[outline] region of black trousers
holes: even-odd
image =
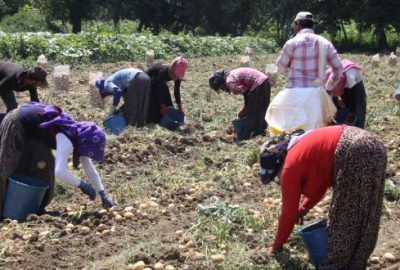
[[[341,97],[349,111],[357,116],[356,126],[360,128],[364,128],[365,126],[366,111],[367,99],[366,93],[363,82],[361,81],[351,88],[345,88],[342,96]],[[337,108],[339,108],[338,99],[334,96],[333,101]]]
[[[265,134],[265,130],[267,126],[265,119],[266,112],[270,102],[271,86],[268,80],[267,80],[251,92],[247,92],[243,94],[244,98],[244,103],[245,115],[246,119],[242,134],[242,138],[237,139],[243,140],[248,139],[253,136],[256,136],[261,134]]]
[[[165,105],[168,107],[173,105],[171,94],[170,94],[168,86],[166,82],[163,82],[158,86],[156,82],[152,82],[149,102],[147,119],[147,123],[159,123],[161,119],[162,116],[160,110],[161,109],[160,104],[160,97],[156,87],[160,87],[161,91],[165,94]]]

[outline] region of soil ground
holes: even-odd
[[[231,123],[243,102],[241,97],[211,92],[208,87],[207,76],[214,70],[221,68],[231,69],[239,65],[239,57],[228,57],[189,59],[190,66],[185,80],[182,84],[182,97],[186,113],[187,124],[178,132],[170,132],[154,125],[142,129],[128,128],[119,138],[109,134],[105,162],[97,167],[108,192],[120,204],[111,210],[103,210],[98,197],[93,203],[76,189],[57,182],[55,199],[47,208],[48,213],[41,216],[32,215],[24,224],[6,220],[0,225],[0,264],[4,269],[126,269],[131,264],[142,260],[151,270],[157,261],[179,269],[313,269],[299,237],[294,233],[283,251],[271,257],[259,255],[258,249],[270,245],[273,240],[280,209],[280,188],[275,182],[266,187],[259,184],[257,162],[258,148],[267,137],[259,137],[240,144],[234,143]],[[369,55],[349,54],[341,57],[351,59],[363,66],[368,97],[367,129],[378,134],[383,139],[388,150],[387,178],[400,185],[400,166],[399,107],[392,94],[400,80],[398,68],[390,68],[383,60],[379,68],[371,69]],[[132,66],[144,68],[143,62],[72,66],[71,87],[68,92],[56,91],[52,80],[48,89],[40,92],[42,102],[57,104],[77,120],[91,120],[101,125],[107,110],[92,107],[89,98],[89,72],[101,71],[108,75],[121,68]],[[400,269],[400,203],[385,201],[378,243],[369,263],[369,269]],[[317,206],[319,211],[308,214],[306,223],[325,216],[329,202],[329,196]],[[276,55],[252,56],[252,66],[262,71],[266,63],[272,63]],[[273,96],[284,86],[285,78],[279,78],[278,83],[273,89]],[[215,254],[224,255],[225,260],[217,265],[211,258]],[[216,207],[208,215],[198,209],[212,205]],[[18,96],[20,103],[29,99],[24,93]],[[73,173],[85,179],[84,173],[80,170]],[[390,258],[386,253],[391,253],[394,258]]]

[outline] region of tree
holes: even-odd
[[[55,20],[67,21],[71,23],[73,33],[77,33],[81,31],[82,20],[89,17],[91,10],[93,11],[92,0],[38,0],[38,4],[41,11],[46,17],[47,21]]]
[[[400,1],[396,0],[363,0],[362,5],[356,14],[355,18],[358,23],[364,26],[374,29],[375,36],[377,41],[377,47],[382,50],[388,48],[386,37],[386,32],[389,26],[395,26],[399,24],[400,20],[398,16],[398,11],[400,8]]]
[[[28,4],[28,1],[26,0],[0,0],[0,19],[7,15],[12,15],[18,12],[19,8],[24,6],[24,5]]]

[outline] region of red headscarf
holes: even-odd
[[[332,90],[332,95],[337,97],[343,95],[344,90],[346,83],[346,77],[345,72],[352,68],[354,68],[358,70],[362,70],[361,69],[358,65],[351,61],[346,59],[344,59],[342,60],[343,72],[338,83],[337,84]],[[332,75],[332,70],[330,67],[326,72],[326,78],[329,80]]]
[[[178,57],[176,57],[171,63],[169,69],[169,73],[170,77],[174,80],[180,80],[184,77],[188,64],[187,60],[184,57],[180,56]]]

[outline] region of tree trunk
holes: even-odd
[[[345,27],[343,21],[344,20],[340,20],[340,24],[344,35],[345,42],[347,43],[348,41],[348,39]]]
[[[375,28],[375,32],[377,40],[378,49],[383,50],[384,50],[388,48],[388,46],[386,38],[386,34],[385,27],[382,25],[376,25]]]
[[[77,33],[81,32],[82,22],[83,15],[84,13],[83,9],[84,7],[85,1],[76,0],[72,2],[71,3],[69,6],[70,22],[72,26],[72,31],[73,33]]]
[[[74,16],[72,16],[71,21],[72,27],[72,31],[73,33],[77,33],[81,32],[82,20],[82,18]]]

